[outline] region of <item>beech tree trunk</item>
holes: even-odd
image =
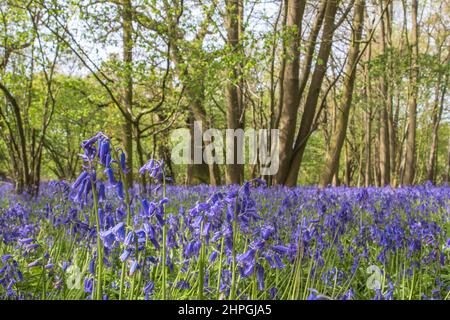
[[[410,92],[408,104],[408,122],[407,137],[405,153],[405,167],[402,181],[402,185],[410,185],[414,183],[416,160],[415,154],[416,140],[417,95],[418,93],[418,83],[419,71],[417,62],[418,56],[418,33],[417,22],[418,0],[412,0],[412,7],[411,20],[412,24],[410,48],[411,48],[411,65],[410,88]]]
[[[285,66],[283,83],[284,87],[282,94],[283,96],[283,102],[279,125],[279,169],[275,179],[275,184],[284,184],[289,171],[296,126],[297,114],[299,103],[299,70],[300,38],[300,32],[301,24],[306,2],[305,0],[288,0],[287,5],[287,16],[286,31],[289,43],[286,49]]]
[[[317,104],[322,85],[331,51],[333,35],[335,31],[335,18],[339,1],[337,0],[331,0],[327,2],[324,20],[323,33],[318,56],[305,103],[299,130],[294,147],[290,144],[289,154],[292,154],[288,165],[290,169],[284,179],[279,179],[279,183],[283,183],[289,186],[294,186],[297,181],[298,174],[303,156],[310,133],[314,117],[316,112]],[[295,131],[295,122],[294,129]]]
[[[435,174],[437,157],[438,135],[442,113],[444,108],[445,100],[445,96],[447,84],[447,75],[445,75],[444,86],[442,86],[442,74],[440,73],[436,84],[435,93],[435,97],[433,106],[432,119],[432,133],[430,149],[426,175],[427,180],[435,184]]]
[[[372,159],[372,100],[371,73],[370,75],[371,70],[370,66],[372,53],[372,45],[371,41],[369,41],[366,54],[365,73],[365,79],[364,96],[366,100],[367,105],[367,109],[364,114],[365,119],[364,120],[365,124],[364,147],[365,166],[364,173],[364,186],[367,187],[371,185],[373,180]],[[367,34],[372,34],[372,28],[369,24],[369,18],[366,11],[365,17],[366,21],[367,29]]]
[[[133,32],[132,23],[132,13],[131,0],[123,0],[122,9],[123,52],[124,75],[123,82],[123,91],[122,98],[124,109],[130,116],[133,104],[133,83],[132,76],[133,70],[132,66],[133,60],[132,52],[133,48],[133,41],[132,36]],[[124,116],[123,123],[123,134],[122,141],[126,155],[126,168],[127,166],[126,180],[128,187],[133,187],[133,123]]]
[[[242,118],[243,114],[242,101],[240,91],[242,90],[240,77],[241,78],[240,66],[236,63],[234,63],[229,72],[231,76],[226,89],[227,113],[227,129],[232,129],[234,130],[243,128]],[[240,31],[242,22],[240,20],[240,0],[226,0],[227,18],[227,43],[233,54],[239,55],[240,51],[239,47],[240,45]],[[238,184],[242,183],[243,173],[244,169],[243,164],[237,164],[238,159],[237,155],[238,151],[238,140],[234,136],[233,143],[233,164],[226,164],[226,184]],[[228,141],[226,141],[228,149]],[[245,150],[239,150],[243,152]]]
[[[383,74],[380,80],[381,84],[381,88],[383,95],[383,101],[380,107],[379,114],[379,139],[380,143],[379,147],[380,159],[380,169],[381,187],[390,184],[390,163],[391,159],[390,154],[390,148],[389,115],[388,110],[391,104],[387,101],[391,100],[388,93],[388,76],[387,78],[388,68],[385,62],[384,67]],[[381,19],[380,23],[381,35],[381,48],[385,58],[387,54],[385,22],[383,11],[383,0],[380,0],[380,11]]]
[[[319,186],[324,187],[330,184],[334,175],[338,172],[340,154],[345,139],[353,93],[353,89],[356,76],[356,71],[358,62],[359,50],[363,26],[364,20],[364,14],[365,0],[356,0],[354,9],[352,42],[349,49],[348,58],[346,65],[345,76],[344,80],[341,107],[337,109],[336,129],[331,140],[331,145],[326,157],[324,170],[320,178]]]

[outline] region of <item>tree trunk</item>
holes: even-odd
[[[437,157],[436,156],[437,152],[438,140],[438,135],[440,123],[445,102],[445,96],[447,84],[446,77],[445,75],[444,86],[442,86],[442,75],[443,74],[439,73],[438,79],[435,90],[435,96],[433,109],[432,116],[432,124],[433,128],[430,149],[430,154],[427,165],[427,180],[435,184],[435,173]]]
[[[387,77],[388,69],[386,62],[384,66],[383,74],[380,80],[383,96],[383,100],[379,114],[379,135],[380,147],[379,151],[380,155],[380,169],[381,187],[390,184],[390,163],[391,159],[390,155],[389,116],[388,109],[390,105],[388,101],[390,98],[388,94],[388,81]],[[386,42],[385,22],[383,10],[383,0],[380,0],[380,13],[381,19],[380,23],[381,35],[381,46],[383,55],[386,57],[387,53]]]
[[[13,109],[14,116],[16,123],[18,134],[18,138],[20,154],[20,164],[21,168],[20,172],[22,176],[23,182],[17,185],[17,192],[20,193],[24,191],[22,188],[26,189],[30,188],[30,183],[29,166],[27,152],[27,144],[20,107],[16,99],[6,87],[0,81],[0,90],[2,90],[7,100],[11,105]]]
[[[242,101],[240,92],[243,88],[240,86],[241,80],[241,74],[239,65],[234,62],[229,73],[231,77],[226,89],[227,111],[227,129],[232,129],[234,130],[243,128],[243,123],[241,122],[242,110]],[[240,27],[242,23],[240,20],[240,0],[226,0],[227,18],[227,43],[233,55],[234,54],[240,55],[239,43],[240,39]],[[233,150],[229,151],[233,153],[233,164],[226,163],[226,184],[240,184],[244,169],[243,164],[238,164],[238,139],[233,135],[233,141],[226,141],[228,151],[229,147],[229,143],[233,143]],[[237,60],[242,59],[241,55]],[[239,152],[244,152],[244,150],[239,150]]]
[[[443,179],[445,184],[446,182],[447,186],[450,182],[450,135],[448,141],[447,157],[447,161],[445,173],[444,179]]]
[[[316,62],[303,112],[299,131],[295,143],[294,150],[292,150],[292,141],[287,154],[292,154],[287,165],[288,171],[286,176],[280,176],[279,183],[283,183],[289,186],[294,186],[296,183],[307,141],[309,137],[312,124],[316,111],[317,104],[323,80],[325,75],[329,57],[331,52],[332,42],[332,38],[335,31],[335,26],[334,21],[336,14],[339,0],[331,0],[327,2],[327,7],[325,13],[323,32],[321,44]],[[286,152],[282,148],[281,153]],[[295,131],[295,122],[294,129]]]
[[[189,122],[191,141],[191,164],[188,164],[187,168],[186,185],[206,184],[210,183],[210,172],[209,167],[202,159],[202,163],[196,164],[194,162],[194,158],[195,148],[201,148],[201,150],[197,150],[203,154],[203,144],[199,146],[200,145],[195,145],[194,140],[194,121],[200,121],[192,114],[189,118]]]
[[[133,99],[133,85],[132,74],[133,70],[132,66],[133,60],[132,54],[133,46],[132,32],[133,34],[132,21],[132,11],[131,0],[123,0],[122,7],[122,29],[123,35],[122,34],[123,45],[123,57],[124,71],[122,100],[125,111],[130,115],[132,111]],[[133,187],[133,125],[131,121],[124,116],[123,123],[123,136],[122,141],[126,155],[126,165],[127,169],[126,178],[127,187]]]
[[[370,69],[371,58],[372,52],[372,42],[368,39],[369,43],[367,48],[365,70],[365,81],[364,94],[366,101],[367,109],[364,114],[365,120],[365,138],[364,140],[365,144],[364,148],[365,150],[364,154],[365,154],[364,186],[367,187],[371,185],[372,181],[372,162],[371,164],[372,153],[371,155],[372,147],[372,93]],[[369,36],[372,32],[372,28],[368,26],[367,33]],[[368,24],[369,19],[366,13],[365,18]]]
[[[352,43],[350,45],[344,81],[341,108],[338,109],[337,116],[336,130],[332,137],[330,150],[327,154],[325,162],[325,166],[319,182],[320,187],[325,187],[331,183],[333,176],[338,172],[340,153],[345,139],[353,93],[353,89],[356,76],[356,72],[358,61],[360,43],[364,20],[363,18],[364,12],[365,0],[356,0],[355,5],[353,21],[352,23],[353,27]]]
[[[405,167],[402,181],[402,185],[410,185],[414,183],[415,169],[415,160],[416,128],[417,106],[418,82],[419,71],[418,68],[418,33],[417,22],[418,0],[412,0],[412,20],[411,41],[410,45],[411,49],[411,65],[410,88],[410,92],[408,104],[408,125],[405,158]]]
[[[299,79],[300,29],[306,2],[305,0],[289,0],[287,6],[287,22],[286,26],[289,42],[289,44],[286,49],[286,58],[284,76],[283,105],[282,107],[279,126],[279,162],[280,164],[278,172],[275,178],[275,183],[280,184],[284,184],[289,171],[295,132],[296,127],[297,113],[299,105]]]
[[[386,75],[387,93],[387,99],[386,101],[387,105],[388,121],[389,143],[390,167],[390,184],[394,186],[395,184],[396,164],[397,142],[397,129],[396,122],[394,122],[394,105],[393,101],[394,97],[393,92],[393,78],[392,71],[394,67],[392,53],[392,28],[393,6],[393,1],[389,2],[387,10],[385,10],[385,29],[386,41],[385,45],[390,49],[385,53],[387,61],[386,63],[387,69]],[[386,1],[382,0],[380,9],[384,10]]]
[[[191,133],[191,151],[194,151],[194,122],[199,120],[202,124],[201,132],[204,132],[208,123],[206,111],[203,104],[204,100],[205,91],[203,79],[193,75],[200,70],[195,70],[191,75],[189,65],[185,60],[182,54],[183,53],[181,45],[186,41],[183,37],[183,32],[179,29],[180,18],[179,14],[182,12],[183,2],[175,4],[175,8],[169,6],[168,2],[164,3],[166,12],[169,17],[168,30],[172,48],[171,55],[176,70],[183,85],[185,94],[189,104],[189,114],[188,121]],[[201,148],[202,156],[202,160],[200,164],[189,164],[187,167],[186,184],[210,183],[212,185],[216,185],[220,184],[220,172],[217,164],[208,165],[203,160],[203,153],[204,147],[203,138],[201,145],[196,147]],[[191,152],[192,158],[195,152]]]

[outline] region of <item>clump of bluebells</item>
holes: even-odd
[[[2,186],[0,190],[0,279],[0,299],[326,299],[450,299],[450,188],[446,186],[437,187],[430,185],[393,189],[389,188],[363,188],[267,187],[262,180],[256,179],[239,186],[168,186],[163,161],[151,160],[138,171],[152,182],[149,190],[126,185],[126,154],[101,132],[82,142],[82,171],[72,184],[63,181],[43,184],[39,195],[35,200],[14,195],[11,188]]]

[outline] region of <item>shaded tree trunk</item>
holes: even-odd
[[[188,164],[187,169],[186,181],[184,182],[188,185],[202,184],[206,184],[210,183],[210,173],[209,166],[204,162],[197,164],[194,163],[194,157],[195,149],[201,148],[200,150],[196,150],[203,154],[203,145],[195,145],[194,140],[194,121],[198,121],[196,117],[192,114],[189,118],[189,124],[191,140],[191,164]]]
[[[450,136],[448,140],[447,158],[446,170],[445,173],[443,181],[448,185],[450,182]]]
[[[367,187],[371,185],[372,181],[372,174],[371,153],[372,149],[371,145],[372,139],[372,115],[371,82],[370,69],[371,55],[372,49],[371,42],[369,42],[367,50],[367,59],[365,69],[365,90],[364,92],[367,103],[367,109],[365,112],[365,147],[365,164],[364,185]],[[370,28],[367,31],[369,35],[372,31]]]
[[[430,149],[430,154],[427,165],[426,177],[428,181],[435,183],[435,174],[436,168],[438,139],[438,135],[442,113],[444,108],[445,100],[445,96],[447,85],[447,74],[444,78],[444,86],[442,86],[442,75],[440,72],[438,79],[435,90],[435,96],[432,115],[432,133]]]
[[[340,153],[345,139],[353,93],[353,89],[356,76],[356,72],[358,61],[360,43],[364,20],[364,12],[365,0],[357,0],[355,3],[354,15],[352,25],[353,32],[351,45],[350,45],[343,87],[341,108],[338,109],[337,116],[336,130],[332,137],[330,149],[326,157],[324,170],[320,178],[319,185],[324,187],[331,183],[333,176],[338,172]]]
[[[411,40],[410,44],[411,56],[410,92],[408,104],[408,121],[407,138],[405,152],[405,167],[402,181],[402,185],[410,185],[414,182],[416,159],[415,155],[416,141],[417,93],[418,95],[418,79],[419,73],[417,60],[418,58],[418,31],[417,22],[418,0],[412,0],[412,11],[411,15],[412,21]]]
[[[24,191],[23,188],[30,188],[30,183],[29,166],[27,152],[27,144],[20,107],[16,99],[6,87],[0,81],[0,88],[5,96],[7,101],[12,107],[17,128],[18,134],[18,140],[20,156],[20,166],[21,182],[16,185],[17,189],[16,192],[20,193]]]
[[[287,154],[293,154],[288,160],[288,171],[286,176],[280,176],[279,183],[283,183],[289,186],[295,185],[297,180],[298,174],[308,138],[310,134],[311,128],[316,111],[318,99],[320,94],[322,83],[325,75],[329,57],[331,52],[332,43],[332,39],[335,29],[335,25],[334,21],[336,14],[339,1],[337,0],[327,1],[327,5],[325,13],[322,40],[311,81],[303,112],[299,131],[295,143],[294,149],[292,151],[292,141]],[[282,148],[281,153],[286,152]],[[295,122],[294,129],[295,131]]]
[[[133,32],[132,23],[132,10],[131,0],[123,0],[122,5],[122,27],[123,55],[124,73],[122,95],[122,103],[126,112],[131,115],[133,103],[133,83],[132,74],[133,70],[132,66],[133,60],[132,52],[133,48],[133,41],[132,36]],[[122,141],[126,155],[126,165],[127,169],[126,178],[127,187],[133,187],[133,123],[124,116],[123,123],[123,134]]]
[[[385,12],[386,17],[384,20],[386,21],[386,25],[385,29],[386,33],[386,45],[388,46],[387,57],[387,62],[386,64],[388,69],[386,74],[387,78],[387,102],[388,121],[389,143],[390,169],[390,184],[395,185],[396,164],[397,142],[397,129],[396,122],[394,122],[393,84],[393,80],[392,71],[394,67],[393,63],[392,50],[392,28],[393,6],[393,1],[390,1],[389,7]],[[381,7],[382,11],[384,6]],[[383,15],[383,11],[381,14]]]
[[[283,97],[283,102],[279,125],[279,162],[280,164],[278,172],[275,178],[275,183],[280,184],[284,184],[288,175],[289,171],[296,126],[297,114],[299,103],[299,77],[300,31],[306,0],[289,0],[287,3],[287,17],[286,30],[288,35],[289,43],[286,49],[286,58],[283,83],[284,89],[282,93]]]
[[[390,98],[388,92],[388,79],[387,75],[388,69],[386,62],[384,66],[383,74],[380,80],[382,93],[383,93],[383,100],[379,114],[378,121],[379,119],[379,137],[380,169],[381,187],[390,184],[390,163],[391,159],[390,155],[389,116],[388,110],[390,106],[389,102]],[[380,9],[381,19],[380,23],[381,35],[381,46],[383,55],[386,57],[387,53],[386,42],[386,38],[385,21],[383,11],[383,0],[380,0]]]
[[[227,113],[227,129],[232,129],[234,130],[243,128],[243,123],[241,120],[243,115],[241,93],[242,88],[241,83],[241,77],[240,66],[234,62],[229,73],[231,77],[226,89]],[[227,43],[233,55],[234,54],[240,55],[240,31],[242,23],[240,16],[240,0],[226,0],[227,12]],[[243,164],[238,164],[238,140],[234,135],[233,137],[233,141],[226,141],[228,151],[229,147],[229,143],[233,143],[233,150],[229,151],[233,153],[233,164],[226,163],[226,184],[240,184],[243,177],[243,173],[244,169]],[[241,56],[237,61],[242,59]],[[244,150],[239,150],[240,151],[244,152]]]

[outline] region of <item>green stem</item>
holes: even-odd
[[[122,181],[124,185],[125,199],[125,204],[127,208],[127,214],[126,223],[125,230],[126,228],[126,233],[132,229],[131,222],[131,212],[130,201],[129,188],[127,180],[125,177],[124,172],[119,167],[118,171],[120,176],[120,181]],[[119,298],[119,300],[123,300],[124,294],[124,288],[126,269],[126,259],[122,264],[121,269],[122,267],[122,271],[120,279]],[[116,159],[120,158],[116,149]],[[127,249],[122,244],[122,250],[123,250]]]
[[[203,295],[204,281],[204,260],[205,250],[204,237],[202,236],[203,228],[203,223],[202,221],[200,231],[201,245],[199,259],[199,271],[198,292],[198,297],[199,301],[204,299]]]
[[[237,208],[239,193],[238,193],[236,197],[236,199],[234,211],[234,217],[232,225],[233,236],[232,253],[232,275],[231,284],[230,295],[229,299],[234,301],[236,294],[236,287],[235,289],[236,283],[236,246],[237,220]]]
[[[162,255],[162,260],[161,258],[162,264],[162,299],[165,300],[167,299],[167,292],[166,287],[167,279],[166,260],[167,250],[166,246],[167,230],[167,225],[165,219],[166,219],[165,208],[165,204],[163,204],[163,218],[164,222],[163,229],[163,234]],[[163,170],[163,198],[167,197],[166,196],[166,190],[165,175]]]
[[[100,227],[100,223],[98,211],[98,200],[96,187],[94,182],[91,177],[92,190],[93,196],[93,209],[96,223],[97,235],[97,277],[96,296],[96,300],[102,300],[102,278],[103,260],[103,256],[101,239],[100,234],[101,230]]]
[[[223,262],[222,264],[223,256],[224,238],[224,236],[222,236],[220,248],[219,265],[218,275],[217,280],[217,290],[216,288],[217,296],[217,300],[221,299],[220,298],[220,284],[222,272],[222,268]]]

